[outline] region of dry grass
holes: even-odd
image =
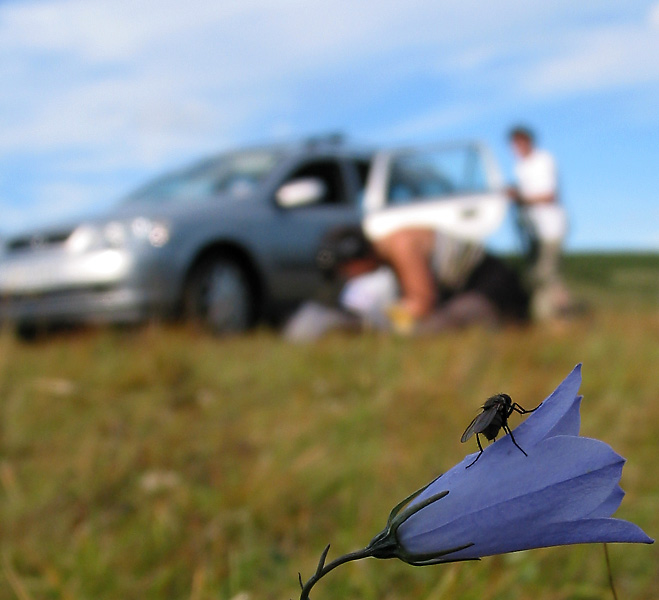
[[[621,482],[628,493],[618,515],[633,520],[655,538],[659,533],[659,482],[655,473],[659,435],[659,321],[652,297],[599,286],[593,313],[567,327],[500,331],[471,330],[431,340],[406,340],[378,337],[334,337],[312,347],[288,347],[267,330],[240,339],[216,340],[184,329],[151,327],[131,332],[83,332],[24,346],[5,334],[0,340],[0,599],[84,598],[287,599],[296,596],[297,570],[309,575],[325,543],[332,542],[332,556],[363,546],[380,530],[392,505],[473,450],[458,443],[462,431],[486,396],[503,390],[523,405],[534,406],[548,394],[577,362],[584,362],[583,434],[602,438],[629,459]],[[394,562],[366,561],[337,570],[315,591],[314,600],[325,598],[583,600],[609,597],[602,547],[597,545],[531,551],[469,563],[420,569]],[[612,546],[610,550],[620,599],[655,599],[659,583],[657,546]]]

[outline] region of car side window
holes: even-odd
[[[398,205],[421,201],[428,201],[451,197],[458,194],[473,193],[485,190],[487,186],[483,165],[479,155],[470,148],[450,148],[436,151],[417,152],[395,156],[392,160],[387,191],[388,205]]]
[[[357,193],[357,202],[358,206],[363,207],[364,199],[369,174],[372,166],[371,160],[361,159],[353,161],[350,163],[354,170],[357,176],[357,182],[358,186]]]
[[[346,188],[342,171],[339,162],[327,159],[315,161],[305,163],[290,174],[283,183],[284,185],[296,180],[313,179],[319,180],[324,186],[324,193],[322,199],[310,206],[334,204],[343,204],[347,203]]]

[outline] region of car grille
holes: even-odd
[[[65,231],[59,231],[42,234],[36,234],[28,236],[17,237],[7,241],[5,248],[7,253],[33,251],[55,246],[62,245],[68,239],[72,232],[70,229]]]

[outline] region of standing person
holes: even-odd
[[[517,161],[515,166],[516,186],[509,189],[509,194],[519,208],[519,222],[529,266],[529,281],[532,292],[531,310],[534,318],[542,320],[559,316],[568,309],[569,297],[560,275],[560,263],[563,243],[567,230],[567,218],[564,209],[559,200],[558,175],[555,160],[549,152],[536,148],[534,133],[526,127],[518,126],[511,129],[509,139]]]

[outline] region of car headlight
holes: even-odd
[[[151,245],[158,248],[168,244],[170,237],[170,230],[167,224],[161,221],[144,218],[135,218],[131,224],[131,232],[135,238],[148,241]]]
[[[115,248],[124,246],[127,240],[129,233],[126,227],[123,223],[114,221],[107,224],[102,228],[103,239],[106,243],[108,245]]]
[[[170,230],[168,225],[161,221],[139,217],[129,222],[117,221],[112,221],[102,225],[92,225],[88,224],[79,226],[72,234],[67,241],[67,248],[76,253],[81,253],[93,250],[124,247],[133,241],[149,243],[153,247],[160,248],[167,244],[170,238]]]
[[[102,242],[102,235],[100,230],[96,227],[89,225],[82,225],[75,229],[73,233],[69,237],[66,242],[67,248],[73,252],[77,253],[81,253],[94,248],[100,246]]]

